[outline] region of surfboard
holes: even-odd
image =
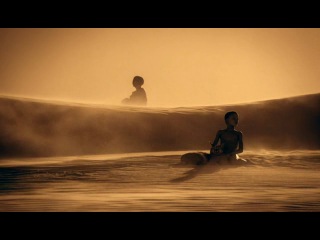
[[[210,159],[210,155],[206,153],[202,152],[194,152],[190,153],[187,153],[182,155],[181,158],[181,163],[185,164],[196,165],[202,165],[206,164],[209,160]]]

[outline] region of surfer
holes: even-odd
[[[141,87],[144,83],[144,79],[140,76],[135,76],[132,83],[133,85],[136,89],[136,91],[132,92],[131,96],[122,100],[122,104],[131,105],[144,105],[144,107],[147,103],[147,98],[145,90]]]
[[[222,130],[218,131],[214,140],[210,151],[210,161],[221,163],[221,161],[226,160],[231,163],[238,160],[238,156],[236,155],[243,152],[243,141],[242,132],[236,130],[235,127],[237,126],[239,119],[237,112],[232,111],[226,113],[224,117],[227,128]],[[220,139],[220,146],[218,144]]]
[[[204,152],[195,152],[183,154],[181,157],[181,162],[185,164],[189,164],[202,165],[209,163],[207,162],[222,164],[237,164],[251,163],[246,160],[240,158],[236,155],[243,152],[243,142],[242,133],[234,128],[238,125],[239,117],[236,112],[232,111],[233,112],[227,112],[224,117],[227,128],[222,130],[218,131],[214,140],[212,144],[211,149],[209,154]]]

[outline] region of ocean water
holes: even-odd
[[[63,157],[31,158],[4,158],[0,160],[0,211],[150,211],[320,211],[320,151],[276,151],[261,150],[257,151],[245,151],[240,157],[253,161],[254,165],[242,166],[221,166],[207,165],[198,167],[179,165],[180,157],[185,151],[133,153],[129,154],[90,155]]]
[[[0,97],[0,211],[320,211],[320,140],[319,136],[320,126],[320,93],[308,95],[249,103],[220,106],[193,106],[173,108],[160,108],[93,105],[47,102],[21,98]],[[217,131],[225,127],[224,114],[228,111],[238,111],[240,120],[237,129],[243,132],[244,147],[245,151],[240,157],[251,160],[254,165],[242,166],[229,166],[207,165],[199,167],[179,165],[180,156],[188,151],[176,151],[186,149],[208,149]]]

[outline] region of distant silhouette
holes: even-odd
[[[218,131],[214,140],[211,145],[210,154],[205,153],[201,152],[195,153],[188,153],[181,156],[181,163],[189,163],[199,165],[206,164],[208,161],[221,164],[228,163],[240,164],[247,163],[247,161],[243,159],[239,159],[237,154],[243,152],[243,144],[242,133],[234,129],[238,123],[239,119],[237,112],[231,111],[233,112],[227,112],[224,117],[227,127],[226,129],[220,130]],[[220,140],[220,144],[218,144]]]
[[[131,96],[128,98],[124,98],[126,99],[122,100],[122,104],[131,105],[144,105],[144,107],[147,103],[147,98],[145,90],[141,87],[144,83],[144,79],[143,78],[139,76],[135,76],[132,83],[133,85],[136,89],[136,91],[132,92]]]

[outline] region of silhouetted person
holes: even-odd
[[[210,161],[213,160],[213,161],[217,160],[218,161],[222,159],[226,159],[230,162],[237,160],[237,154],[243,152],[243,143],[242,132],[235,130],[239,120],[238,114],[233,111],[231,112],[227,112],[224,117],[227,128],[222,130],[218,131],[215,138],[210,151]],[[219,139],[220,141],[220,145],[218,145]]]
[[[132,83],[133,85],[136,89],[136,91],[132,92],[130,98],[127,98],[122,101],[123,104],[132,105],[144,105],[144,107],[147,103],[147,98],[145,90],[141,87],[144,83],[144,79],[143,78],[139,76],[135,76]]]

